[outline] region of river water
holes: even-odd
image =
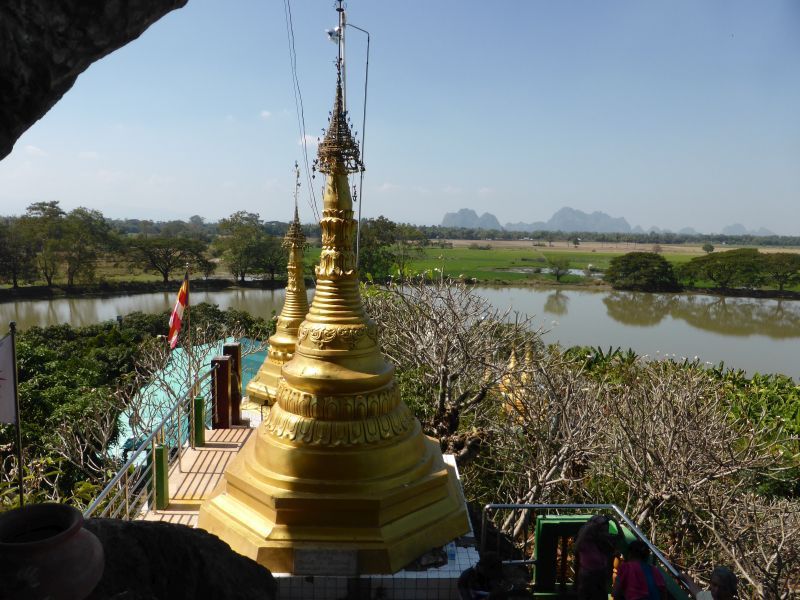
[[[744,369],[749,372],[780,372],[800,380],[800,301],[736,298],[680,294],[655,294],[582,290],[555,290],[505,287],[501,288],[479,288],[478,292],[500,309],[511,307],[519,313],[531,315],[536,326],[543,328],[546,341],[560,342],[564,346],[579,345],[632,348],[638,353],[655,357],[695,358],[714,364],[723,361],[727,366]],[[67,322],[77,326],[108,320],[134,311],[159,312],[170,309],[175,297],[173,292],[154,293],[106,298],[80,298],[0,303],[0,335],[4,332],[9,321],[16,320],[20,329]],[[192,303],[213,302],[224,308],[231,307],[269,318],[274,310],[279,312],[284,296],[283,290],[262,290],[248,289],[192,293]]]

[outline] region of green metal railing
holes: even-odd
[[[181,458],[186,448],[204,444],[205,429],[210,425],[212,394],[213,368],[209,370],[192,383],[189,389],[176,403],[147,437],[136,445],[126,462],[84,512],[84,518],[101,517],[133,520],[152,509],[164,509],[169,503],[169,473],[174,468],[182,469]]]
[[[482,516],[480,546],[481,556],[485,552],[489,534],[489,525],[495,513],[512,511],[518,514],[514,520],[522,524],[520,535],[516,537],[515,548],[518,558],[500,556],[502,563],[534,568],[534,592],[536,597],[564,598],[573,596],[572,583],[569,579],[570,572],[574,572],[574,565],[569,565],[570,559],[574,560],[572,547],[575,533],[585,521],[598,512],[612,513],[620,522],[625,548],[632,539],[638,539],[645,543],[650,550],[653,558],[665,576],[668,594],[676,600],[686,600],[692,598],[680,573],[661,552],[620,508],[613,504],[487,504],[483,509]],[[496,527],[495,547],[500,548],[504,533]],[[530,525],[535,523],[535,533],[531,544]]]

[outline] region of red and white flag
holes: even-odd
[[[0,340],[0,423],[12,424],[16,423],[16,405],[14,393],[14,380],[16,373],[13,355],[13,339],[10,334]]]
[[[171,350],[175,348],[177,344],[178,336],[181,326],[185,307],[188,305],[188,295],[189,291],[188,286],[188,273],[179,291],[174,308],[169,321],[170,328],[168,338]]]

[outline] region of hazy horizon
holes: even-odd
[[[433,4],[348,2],[349,21],[372,32],[363,216],[427,225],[440,224],[445,213],[467,208],[496,215],[500,223],[546,221],[562,206],[624,218],[633,226],[714,232],[734,223],[783,235],[800,235],[800,3],[784,0],[758,5],[742,1],[636,3],[624,1],[545,4],[528,2],[483,3],[446,0]],[[55,107],[18,140],[12,154],[0,163],[0,214],[21,214],[32,201],[59,200],[65,209],[86,205],[111,218],[186,219],[197,213],[213,222],[239,209],[259,213],[263,219],[287,221],[292,212],[293,162],[302,159],[290,73],[283,3],[246,0],[231,5],[196,0],[169,14],[133,42],[91,66]],[[297,61],[308,135],[315,140],[326,121],[333,97],[335,49],[323,32],[335,24],[336,14],[328,0],[292,4]],[[355,129],[361,131],[364,37],[357,31],[348,32],[349,102]],[[304,186],[301,219],[313,221]],[[314,181],[319,204],[321,178]]]

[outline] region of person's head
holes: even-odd
[[[576,540],[576,544],[580,545],[584,542],[597,542],[607,535],[609,531],[608,527],[609,519],[606,515],[594,515],[581,527]]]
[[[637,539],[631,542],[628,546],[628,560],[635,561],[646,561],[650,555],[650,550],[646,544],[642,541]]]
[[[714,600],[731,600],[737,596],[737,589],[738,583],[736,575],[729,569],[723,566],[718,566],[713,570],[710,581],[710,591]]]

